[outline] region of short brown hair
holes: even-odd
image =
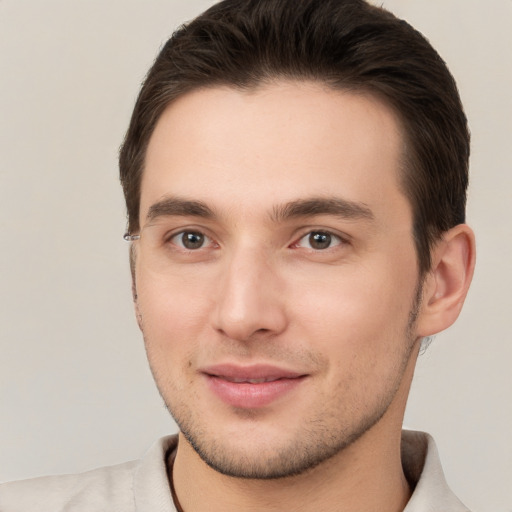
[[[158,55],[142,86],[120,154],[120,175],[127,206],[129,232],[139,231],[140,188],[147,146],[160,115],[175,98],[195,89],[224,85],[246,89],[277,79],[308,80],[320,81],[335,89],[364,91],[378,96],[392,107],[401,120],[406,148],[401,176],[401,185],[413,208],[414,236],[420,272],[429,271],[431,264],[430,250],[443,232],[465,220],[466,191],[468,182],[469,132],[455,82],[444,62],[424,37],[408,24],[382,8],[373,6],[362,0],[223,0],[175,32]]]

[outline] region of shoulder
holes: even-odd
[[[464,504],[456,497],[447,484],[440,460],[437,448],[433,438],[426,433],[415,431],[402,431],[402,437],[401,454],[404,473],[413,491],[411,499],[403,512],[425,512],[441,510],[448,512],[470,512]]]
[[[136,510],[137,493],[148,494],[147,487],[166,486],[165,455],[169,447],[173,445],[172,438],[163,438],[156,443],[140,461],[132,461],[117,465],[99,468],[79,474],[49,476],[7,483],[0,485],[0,512],[102,512],[106,510],[132,512]]]
[[[70,510],[78,512],[93,512],[104,510],[106,505],[129,511],[134,510],[133,503],[133,473],[137,462],[129,462],[124,464],[101,468],[79,474],[43,477],[4,484],[0,485],[0,510],[7,512],[51,511]]]

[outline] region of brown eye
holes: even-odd
[[[303,247],[315,250],[323,250],[328,249],[341,244],[342,242],[340,237],[331,233],[322,231],[312,231],[300,239],[297,245]]]
[[[205,244],[205,242],[210,242],[210,239],[202,233],[193,231],[185,231],[173,236],[171,240],[174,244],[185,249],[190,250],[196,250],[202,248]]]
[[[311,233],[309,236],[309,240],[310,246],[314,249],[324,249],[328,248],[331,244],[332,238],[330,234],[326,233]]]

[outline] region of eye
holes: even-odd
[[[343,240],[338,236],[326,231],[311,231],[300,239],[297,243],[297,246],[311,249],[316,250],[323,250],[331,248],[342,244]]]
[[[181,248],[188,250],[195,250],[200,249],[212,244],[212,241],[209,237],[198,231],[183,231],[176,234],[170,239],[170,242]]]

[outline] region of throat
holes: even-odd
[[[316,512],[320,510],[327,512],[373,512],[377,510],[386,510],[392,512],[402,512],[412,493],[400,465],[398,471],[376,471],[377,461],[365,461],[357,466],[349,462],[349,453],[335,457],[319,466],[297,476],[273,479],[248,479],[226,476],[211,468],[203,461],[180,433],[180,441],[177,451],[169,454],[167,460],[167,470],[172,496],[177,512],[238,512],[242,510],[249,512],[281,512],[285,510],[293,510],[297,512]]]

